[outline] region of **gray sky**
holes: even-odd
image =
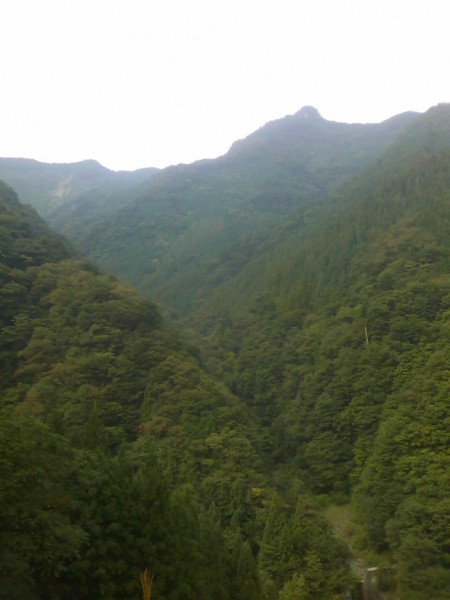
[[[111,169],[132,169],[147,166],[162,166],[218,156],[226,152],[234,140],[244,137],[268,121],[294,113],[306,104],[315,106],[326,119],[349,122],[377,122],[406,110],[424,111],[436,103],[450,101],[450,4],[445,0],[189,0],[2,0],[0,7],[2,30],[0,37],[0,156],[21,156],[49,162],[71,162],[92,157]]]

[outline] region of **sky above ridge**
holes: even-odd
[[[129,170],[149,166],[160,167],[223,155],[233,143],[269,121],[297,112],[303,105],[314,105],[325,119],[347,122],[378,122],[407,110],[423,112],[437,103],[450,101],[450,37],[448,33],[450,10],[447,0],[306,0],[76,0],[5,0],[1,3],[0,70],[0,156],[32,158],[47,162],[71,162],[93,158],[109,168]]]

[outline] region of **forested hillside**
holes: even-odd
[[[171,331],[154,305],[132,289],[79,258],[4,186],[2,192],[0,243],[2,255],[1,333],[3,469],[7,492],[0,495],[0,510],[5,589],[20,580],[25,598],[43,598],[46,584],[55,598],[123,598],[138,597],[138,574],[147,566],[155,575],[154,598],[220,598],[236,600],[337,600],[353,589],[348,560],[383,567],[388,600],[446,600],[450,594],[450,382],[448,377],[450,296],[450,105],[443,104],[422,115],[406,113],[379,125],[347,125],[327,122],[312,108],[268,125],[233,146],[224,158],[166,169],[138,187],[106,215],[101,205],[89,227],[73,230],[71,240],[117,274],[137,283],[150,299],[162,300],[178,331]],[[337,540],[324,516],[342,510],[352,519],[340,533],[350,547]],[[55,447],[62,459],[54,466]],[[29,549],[48,548],[47,554]]]
[[[346,551],[334,538],[306,490],[282,500],[270,483],[263,438],[249,409],[203,369],[195,352],[165,327],[155,306],[84,260],[76,260],[63,240],[48,230],[34,211],[21,205],[11,188],[0,184],[1,317],[0,348],[1,371],[0,390],[0,598],[119,599],[139,597],[139,575],[146,567],[154,576],[154,597],[163,599],[216,598],[242,600],[272,597],[300,571],[307,576],[302,588],[320,590],[322,598],[331,597],[347,586]],[[264,565],[258,566],[258,555],[266,557]],[[274,553],[271,535],[279,548]],[[275,506],[279,517],[273,521]]]
[[[218,159],[165,169],[142,190],[138,197],[111,216],[94,223],[86,230],[70,238],[108,270],[132,283],[141,291],[158,301],[167,309],[172,309],[184,315],[204,300],[219,285],[234,276],[258,250],[258,245],[265,240],[269,231],[294,210],[302,207],[306,210],[315,201],[327,194],[344,180],[356,174],[384,151],[396,136],[416,115],[407,113],[379,125],[351,125],[325,121],[314,108],[305,107],[297,113],[266,125],[247,138],[235,143],[226,155]]]
[[[318,206],[317,214],[310,214],[306,227],[303,213],[275,234],[278,243],[250,263],[229,285],[217,290],[215,296],[190,317],[209,342],[209,364],[256,413],[272,441],[275,470],[287,480],[299,477],[314,493],[352,499],[360,523],[360,547],[374,550],[396,568],[398,598],[410,600],[448,598],[450,587],[450,496],[449,443],[450,439],[448,358],[448,324],[450,304],[450,106],[442,105],[424,114],[364,175]]]
[[[10,185],[24,202],[32,205],[47,222],[61,233],[70,237],[71,232],[81,230],[94,219],[112,213],[129,201],[133,190],[149,180],[159,171],[153,167],[130,172],[122,171],[111,171],[92,159],[76,163],[48,164],[29,159],[13,158],[0,158],[0,178]]]
[[[281,220],[300,208],[306,211],[318,200],[326,196],[344,181],[359,173],[381,155],[403,129],[416,120],[417,114],[405,113],[379,124],[346,124],[327,121],[312,107],[305,107],[297,113],[267,124],[245,139],[235,143],[227,154],[219,159],[200,161],[190,165],[180,165],[163,170],[146,183],[107,194],[105,200],[86,203],[63,202],[58,209],[45,207],[45,200],[36,201],[30,183],[40,184],[32,165],[18,164],[13,179],[0,160],[0,176],[14,187],[20,183],[24,201],[36,207],[49,222],[108,271],[136,286],[142,292],[163,305],[166,310],[173,309],[184,314],[211,294],[213,290],[239,272],[265,242],[269,233]],[[115,182],[108,177],[109,186]],[[61,179],[60,188],[66,181]]]

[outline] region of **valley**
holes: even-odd
[[[442,104],[421,113],[405,113],[378,124],[346,124],[327,121],[312,107],[268,124],[236,143],[221,158],[157,169],[113,173],[93,161],[53,166],[23,159],[0,159],[0,332],[0,479],[0,598],[51,599],[139,598],[139,573],[149,568],[155,600],[336,600],[358,595],[356,567],[379,567],[383,580],[378,593],[390,600],[447,600],[450,588],[449,342],[450,290],[450,105]]]

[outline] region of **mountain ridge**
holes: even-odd
[[[218,272],[213,268],[224,252],[235,253],[245,238],[261,235],[300,206],[306,207],[361,171],[393,142],[400,131],[417,117],[413,114],[406,114],[380,125],[337,124],[318,117],[312,120],[291,116],[269,123],[243,140],[235,143],[227,154],[217,159],[169,167],[134,189],[125,202],[124,197],[115,210],[95,214],[96,219],[81,220],[74,225],[69,214],[62,208],[54,224],[76,244],[82,247],[105,268],[111,270],[167,306],[183,311],[214,285],[213,281],[199,282],[198,294],[184,297],[183,304],[177,298],[176,288],[186,287],[182,280],[194,265],[210,261],[197,269],[217,281]],[[169,282],[169,273],[173,273],[173,284]],[[198,279],[199,275],[193,272],[191,278]],[[126,250],[117,252],[118,246]],[[110,244],[115,236],[117,243]]]
[[[154,168],[140,169],[132,172],[122,171],[111,171],[95,160],[85,160],[73,163],[46,163],[32,159],[22,158],[0,158],[0,178],[4,180],[15,189],[24,202],[31,204],[43,217],[52,222],[53,212],[59,210],[62,205],[75,205],[92,201],[92,196],[97,196],[98,201],[104,201],[104,197],[119,189],[125,190],[153,176],[159,170]]]
[[[286,600],[294,595],[316,600],[343,597],[350,586],[345,575],[346,552],[331,540],[316,508],[351,502],[359,552],[387,568],[389,596],[406,600],[447,600],[449,585],[449,445],[450,278],[450,105],[443,104],[420,115],[400,115],[382,126],[331,124],[320,117],[289,119],[252,134],[237,153],[221,159],[169,168],[137,187],[111,211],[99,210],[89,226],[80,217],[73,238],[141,286],[141,290],[177,309],[172,323],[190,337],[193,348],[183,346],[162,328],[158,310],[124,285],[84,264],[26,264],[30,260],[41,261],[45,253],[20,237],[27,225],[5,213],[0,239],[14,252],[0,274],[12,278],[0,302],[9,319],[0,337],[7,374],[5,404],[42,418],[74,441],[118,449],[124,435],[134,460],[153,457],[167,482],[192,485],[178,496],[190,506],[192,487],[214,503],[207,511],[222,528],[229,554],[230,592],[222,597],[243,600],[238,573],[252,573],[245,600]],[[71,218],[62,205],[62,222]]]

